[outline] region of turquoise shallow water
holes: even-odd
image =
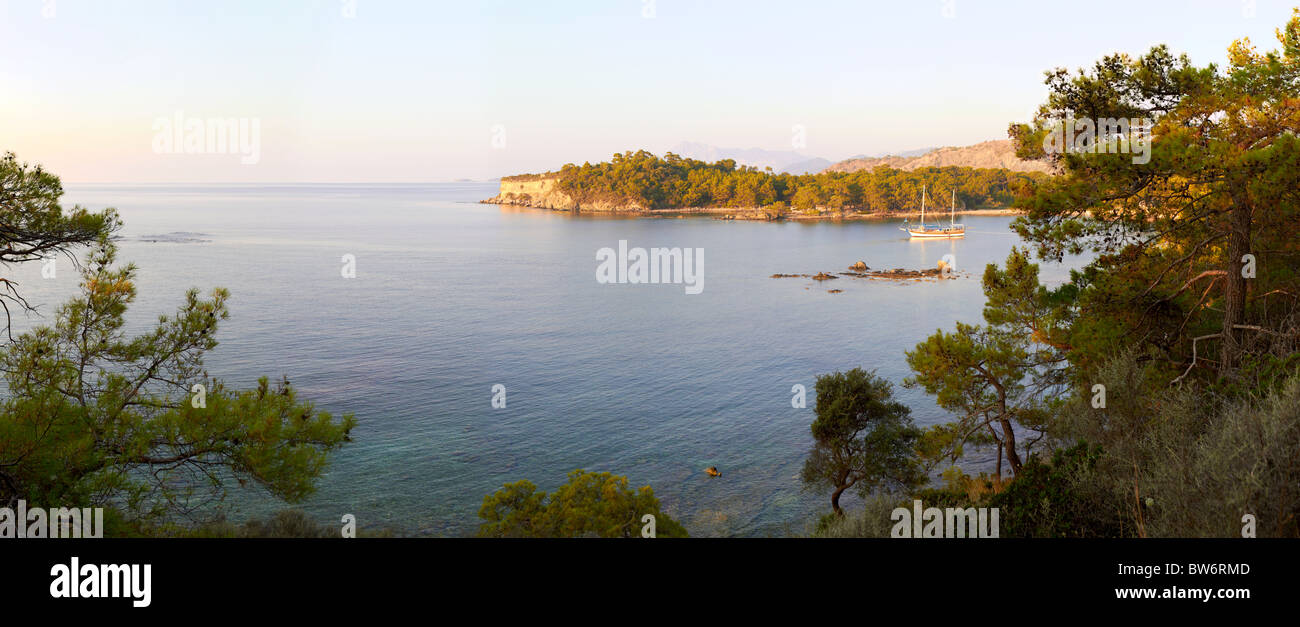
[[[978,279],[986,262],[1002,262],[1016,239],[1007,229],[1009,217],[967,217],[970,236],[960,241],[908,241],[895,221],[778,224],[711,220],[589,217],[475,204],[495,193],[495,184],[155,187],[70,187],[65,202],[119,209],[126,223],[120,258],[138,264],[140,297],[129,318],[137,330],[175,307],[189,286],[230,288],[232,318],[221,330],[209,369],[232,384],[249,385],[260,375],[285,376],[324,410],[356,413],[360,425],[303,509],[324,522],[352,512],[362,525],[381,525],[412,536],[472,534],[481,498],[505,482],[526,478],[549,490],[576,467],[627,475],[635,485],[649,484],[694,535],[778,535],[802,532],[826,505],[826,495],[802,492],[797,475],[809,445],[815,375],[862,366],[899,383],[907,374],[902,351],[958,319],[978,323],[983,301]],[[680,285],[605,285],[595,281],[596,251],[623,240],[631,246],[704,248],[704,293],[689,296]],[[947,253],[971,276],[954,281],[909,284],[843,279],[820,284],[804,279],[771,279],[773,273],[839,272],[860,258],[873,268],[930,268]],[[34,264],[11,270],[46,317],[76,289],[77,275],[61,260],[57,279],[43,280]],[[903,389],[898,394],[922,425],[947,418],[924,393]],[[254,492],[243,492],[233,500],[242,514],[259,514],[281,506]],[[791,408],[791,387],[809,387],[808,409]],[[144,241],[140,237],[174,232],[204,241]],[[356,255],[357,279],[340,275],[344,254]],[[491,407],[494,384],[507,386],[507,408]],[[1063,280],[1065,270],[1054,266],[1043,273],[1047,281]],[[714,479],[701,472],[713,464],[724,474]],[[18,329],[42,321],[18,319]]]

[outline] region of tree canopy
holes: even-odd
[[[661,511],[659,502],[649,485],[632,491],[625,476],[617,476],[607,472],[589,472],[579,469],[569,473],[567,482],[550,494],[538,490],[536,485],[527,480],[505,484],[502,489],[485,497],[478,516],[484,520],[477,534],[482,537],[588,537],[627,538],[640,537],[647,524],[652,524],[657,537],[685,537],[688,533],[679,523]],[[654,516],[652,523],[645,520],[645,516]]]
[[[141,520],[199,513],[200,508],[224,497],[229,483],[252,483],[291,503],[307,497],[324,468],[327,454],[346,442],[355,420],[349,415],[339,420],[299,399],[287,380],[273,386],[263,377],[255,389],[231,390],[204,370],[203,355],[215,347],[218,323],[228,317],[226,290],[217,288],[205,299],[192,289],[174,315],[161,317],[154,329],[133,338],[124,334],[125,312],[135,297],[134,266],[114,267],[114,245],[101,239],[83,267],[82,295],[59,308],[54,324],[26,332],[0,350],[0,363],[9,393],[0,402],[0,487],[4,495],[37,503],[80,503],[112,507]]]
[[[954,332],[938,331],[905,355],[914,374],[904,382],[909,386],[918,386],[936,397],[937,404],[957,414],[958,422],[928,429],[922,448],[933,462],[961,457],[964,443],[995,444],[998,452],[996,474],[1000,476],[1004,457],[1013,473],[1018,474],[1022,466],[1021,446],[1026,454],[1043,435],[1043,424],[1052,399],[1069,391],[1063,347],[1054,339],[1060,336],[1069,320],[1069,308],[1060,304],[1059,295],[1039,285],[1037,265],[1031,264],[1023,251],[1012,251],[1004,269],[989,263],[983,276],[985,326],[976,326],[958,322]],[[1030,440],[1018,444],[1017,429],[1034,432]]]
[[[843,515],[839,500],[845,491],[855,488],[863,497],[874,491],[903,491],[924,484],[925,477],[915,459],[915,446],[920,432],[912,423],[909,408],[893,399],[891,383],[871,373],[856,367],[848,371],[819,376],[816,381],[816,417],[811,426],[814,443],[800,476],[807,486],[831,488],[831,506],[835,514]]]
[[[923,168],[913,171],[880,168],[849,173],[828,172],[812,175],[779,174],[739,165],[729,158],[712,164],[668,153],[662,158],[645,151],[615,153],[610,162],[565,165],[558,174],[557,188],[580,202],[602,201],[646,209],[713,207],[762,208],[780,202],[800,211],[865,211],[882,213],[917,210],[925,184],[933,197],[947,199],[954,191],[959,208],[1009,206],[1017,189],[1045,176],[1039,173],[1019,173],[996,169],[979,169],[959,167]]]
[[[5,153],[0,159],[0,265],[40,260],[62,253],[75,261],[71,253],[74,248],[91,244],[117,230],[120,223],[114,210],[93,213],[79,206],[66,211],[59,202],[63,192],[59,178],[40,167],[20,162],[13,153]],[[11,319],[10,304],[25,310],[34,309],[21,294],[16,283],[0,276],[0,305],[6,314],[5,329],[9,332]]]
[[[81,293],[58,309],[52,324],[38,326],[0,346],[0,370],[6,389],[0,400],[0,506],[11,506],[19,499],[48,506],[63,504],[108,507],[120,518],[138,526],[218,515],[210,506],[221,502],[232,485],[255,485],[291,503],[311,494],[330,453],[345,444],[356,421],[350,414],[338,419],[300,399],[286,378],[273,386],[265,376],[254,389],[232,389],[206,371],[203,356],[217,346],[218,324],[228,318],[228,291],[217,287],[206,297],[191,289],[173,315],[161,316],[153,328],[135,337],[125,333],[127,312],[136,295],[134,265],[116,266],[116,247],[109,237],[118,224],[114,213],[90,214],[80,209],[64,214],[58,203],[62,190],[57,178],[37,168],[17,165],[11,154],[4,160],[6,253],[9,261],[26,261],[88,241],[95,243],[81,267]]]
[[[1300,8],[1277,34],[1281,49],[1260,54],[1246,39],[1231,44],[1227,66],[1198,66],[1158,45],[1142,56],[1110,55],[1076,74],[1060,69],[1047,72],[1048,97],[1031,123],[1010,126],[1021,158],[1049,159],[1059,175],[1033,183],[1015,203],[1026,213],[1012,225],[1031,247],[986,270],[984,325],[958,324],[953,332],[939,331],[908,354],[911,378],[959,418],[929,430],[918,448],[926,455],[960,457],[962,444],[986,427],[1017,475],[1011,483],[959,480],[960,487],[987,486],[958,496],[1005,509],[1011,535],[1239,535],[1243,512],[1258,517],[1262,534],[1295,536],[1299,533],[1294,444],[1300,437],[1294,398],[1300,387],[1300,243],[1294,238],[1300,205]],[[1085,252],[1084,266],[1053,289],[1041,284],[1031,253],[1051,262]],[[1121,150],[1140,138],[1099,121],[1121,118],[1150,120],[1149,159]],[[1007,456],[1023,432],[1040,433],[1054,450],[1051,462]],[[1111,131],[1065,149],[1052,135],[1083,120]]]
[[[1070,342],[1076,360],[1093,364],[1128,342],[1154,349],[1167,368],[1169,380],[1208,375],[1228,383],[1242,378],[1242,356],[1248,347],[1259,358],[1274,358],[1295,352],[1300,326],[1295,322],[1300,289],[1295,260],[1300,248],[1294,235],[1300,214],[1300,43],[1300,10],[1277,35],[1282,49],[1259,54],[1248,39],[1232,43],[1227,67],[1199,66],[1159,45],[1137,58],[1115,53],[1074,74],[1060,68],[1048,73],[1049,96],[1031,123],[1011,125],[1020,157],[1052,159],[1062,175],[1041,182],[1016,204],[1028,213],[1015,224],[1043,258],[1060,260],[1066,252],[1091,251],[1096,260],[1075,277],[1081,315]],[[1149,118],[1152,122],[1150,162],[1143,163],[1124,153],[1096,150],[1046,151],[1044,137],[1070,119]],[[1097,138],[1102,146],[1125,139],[1112,136]]]

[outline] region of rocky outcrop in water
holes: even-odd
[[[797,273],[788,274],[784,273],[772,274],[769,278],[805,278],[820,282],[844,277],[877,280],[902,281],[917,281],[926,280],[933,281],[955,279],[960,276],[953,269],[944,262],[940,261],[935,269],[921,269],[917,270],[897,268],[890,270],[871,270],[864,261],[859,261],[848,267],[850,271],[837,273],[819,272],[815,274]],[[829,290],[830,293],[841,293],[843,290]]]

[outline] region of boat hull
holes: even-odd
[[[928,230],[924,231],[909,229],[906,230],[912,238],[940,239],[963,238],[965,234],[965,230]]]

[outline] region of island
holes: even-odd
[[[502,177],[498,195],[481,202],[562,211],[652,215],[659,214],[712,214],[721,219],[773,220],[792,219],[843,219],[885,217],[909,217],[919,213],[922,188],[928,188],[931,198],[946,199],[957,207],[957,213],[1008,213],[1017,191],[1050,176],[1042,172],[956,166],[928,167],[906,170],[885,166],[848,172],[831,170],[816,174],[792,175],[740,165],[730,158],[711,163],[681,157],[670,152],[662,158],[643,150],[615,154],[609,162],[564,165],[559,171]],[[949,209],[940,201],[935,211]]]

